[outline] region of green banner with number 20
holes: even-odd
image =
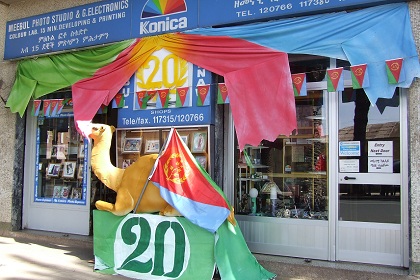
[[[94,243],[95,269],[106,274],[117,274],[136,279],[212,279],[215,266],[214,251],[215,238],[213,234],[193,224],[183,217],[170,217],[148,214],[130,214],[120,217],[104,211],[95,210],[93,219],[94,223]]]

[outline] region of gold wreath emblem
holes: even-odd
[[[361,76],[363,74],[363,70],[361,68],[357,68],[354,72],[355,75],[357,76]]]
[[[200,96],[201,95],[205,95],[207,91],[205,88],[201,88],[199,91]]]
[[[164,91],[162,91],[160,95],[161,95],[162,98],[165,98],[167,95],[168,94]]]
[[[178,92],[180,96],[185,96],[186,94],[186,90],[179,90]]]
[[[227,92],[227,87],[225,86],[221,86],[220,89],[220,91],[224,93]]]
[[[398,70],[399,68],[399,64],[395,62],[391,64],[390,69],[394,71]]]
[[[164,172],[167,180],[168,180],[176,184],[181,184],[186,181],[187,178],[190,172],[190,171],[182,162],[179,153],[172,153],[164,165]]]
[[[339,73],[337,72],[332,72],[331,75],[331,79],[338,79],[339,77]]]
[[[145,92],[139,92],[137,93],[138,97],[139,98],[144,98],[145,94]]]
[[[302,83],[302,78],[300,77],[295,77],[293,81],[295,84],[299,84]]]

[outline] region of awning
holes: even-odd
[[[115,56],[131,42],[123,42],[107,47],[39,58],[20,62],[18,66],[17,77],[6,106],[22,116],[31,98],[37,98],[61,88],[73,85],[73,94],[75,121],[80,123],[91,120],[102,104],[108,105],[126,81],[141,65],[154,50],[164,48],[193,63],[225,77],[225,81],[229,91],[231,107],[240,148],[246,144],[257,145],[262,139],[273,140],[280,134],[288,135],[296,126],[294,99],[289,67],[286,53],[319,55],[347,60],[353,65],[367,63],[370,80],[370,86],[364,89],[373,105],[378,98],[391,98],[396,87],[409,87],[415,77],[420,77],[420,67],[411,27],[407,3],[385,5],[347,13],[337,13],[325,14],[231,27],[200,29],[179,34],[168,34],[137,40],[127,49],[117,57]],[[385,66],[385,60],[403,58],[406,79],[398,84],[389,84]],[[100,53],[104,62],[101,67],[96,53]],[[279,124],[274,127],[270,124],[274,121]],[[94,69],[98,69],[93,76]]]

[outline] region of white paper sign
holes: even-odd
[[[359,172],[359,160],[357,159],[340,159],[339,162],[339,166],[340,172],[344,173]]]
[[[391,141],[368,141],[368,156],[372,157],[375,156],[382,156],[393,157],[393,142]]]
[[[392,173],[393,171],[393,162],[392,157],[368,157],[368,172],[371,173]]]

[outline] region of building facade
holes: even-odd
[[[365,133],[362,140],[351,136],[356,128],[343,123],[357,117],[349,114],[341,116],[341,112],[354,112],[354,108],[344,101],[345,93],[352,94],[349,63],[327,57],[298,55],[289,55],[292,73],[316,73],[316,67],[321,65],[320,71],[343,66],[347,74],[344,78],[344,89],[339,96],[328,91],[326,75],[307,81],[307,96],[295,97],[299,132],[293,136],[282,136],[273,141],[264,141],[258,146],[246,146],[243,152],[238,149],[233,124],[232,113],[228,105],[216,105],[215,120],[202,126],[196,124],[184,128],[186,135],[189,128],[198,127],[208,136],[208,148],[205,152],[209,165],[209,171],[223,188],[236,210],[237,218],[251,251],[269,254],[320,259],[334,261],[350,261],[391,265],[410,268],[414,275],[420,270],[420,193],[420,173],[417,164],[419,114],[418,110],[420,83],[416,78],[409,89],[400,89],[395,95],[398,100],[397,106],[388,104],[388,111],[376,116],[385,120],[366,124]],[[0,220],[3,230],[32,228],[34,217],[65,209],[72,207],[59,205],[49,208],[48,213],[41,211],[39,206],[29,207],[33,204],[31,193],[36,172],[33,168],[37,152],[36,140],[38,119],[29,115],[29,109],[23,118],[4,107],[14,83],[17,64],[16,60],[2,60],[0,70],[1,122],[6,129],[0,136],[2,165],[0,190],[3,209],[0,213]],[[53,1],[11,1],[10,5],[0,3],[0,37],[2,42],[0,50],[4,54],[7,22],[14,20],[96,2],[92,1],[71,1],[64,3]],[[393,164],[389,164],[378,172],[371,172],[372,164],[364,167],[362,161],[354,161],[363,154],[364,145],[371,150],[376,145],[384,145],[390,153],[378,156],[366,153],[366,162],[385,161],[390,159]],[[420,42],[420,1],[408,1],[411,25],[418,54]],[[352,241],[361,244],[368,240],[366,234],[357,240],[350,240],[351,236],[360,235],[361,231],[369,231],[370,242],[383,236],[395,235],[391,239],[378,242],[373,249],[366,246],[351,251]],[[135,140],[134,131],[141,129],[144,135],[156,133],[148,130],[154,127],[128,126],[120,128],[117,137]],[[81,234],[88,234],[90,204],[88,195],[78,212],[83,213],[84,225]],[[386,208],[375,209],[354,207],[354,203],[362,205],[365,200],[377,206],[386,201]],[[121,165],[131,158],[121,148]],[[375,217],[373,213],[393,211],[395,217],[391,215]],[[82,179],[88,181],[87,192],[91,195],[92,177]],[[98,116],[99,121],[115,123],[110,118]],[[54,93],[60,98],[70,92]],[[67,227],[54,230],[72,232]],[[382,243],[395,242],[390,246],[383,247]],[[251,189],[257,190],[257,195],[251,194]],[[75,157],[71,161],[79,162],[79,157]],[[384,5],[386,0],[375,4]],[[398,131],[393,130],[397,122]],[[215,76],[213,81],[222,79]],[[391,108],[399,108],[391,113]],[[363,195],[358,191],[363,188]]]

